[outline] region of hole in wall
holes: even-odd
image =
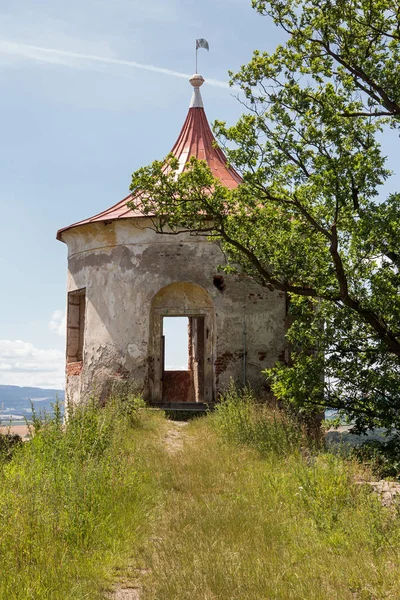
[[[215,275],[213,279],[213,283],[214,285],[221,293],[226,289],[226,285],[224,281],[224,277],[221,275]]]

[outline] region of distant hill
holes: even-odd
[[[64,401],[65,394],[63,390],[51,389],[46,389],[31,387],[24,387],[4,385],[0,385],[0,421],[4,422],[12,417],[13,421],[17,417],[21,418],[25,417],[29,418],[32,412],[31,405],[32,401],[35,411],[39,413],[42,411],[52,412],[52,408],[51,404],[55,402],[58,397],[58,401]]]

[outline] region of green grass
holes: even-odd
[[[379,600],[400,598],[400,516],[398,507],[385,508],[369,487],[356,482],[366,474],[358,464],[310,444],[294,421],[256,402],[248,390],[240,394],[231,389],[215,412],[184,425],[167,421],[159,414],[138,409],[137,402],[126,396],[123,402],[115,399],[102,411],[92,406],[73,415],[65,432],[58,420],[39,427],[34,440],[14,449],[12,459],[3,462],[0,478],[0,599],[106,599],[106,589],[124,579],[141,588],[141,600]]]
[[[145,534],[150,521],[149,517],[156,495],[148,465],[148,449],[145,442],[152,434],[149,421],[139,413],[136,401],[132,399],[126,404],[113,400],[105,409],[99,410],[93,403],[71,416],[68,426],[64,428],[59,419],[35,422],[36,434],[33,440],[22,445],[14,451],[12,460],[4,460],[0,467],[0,598],[5,600],[20,599],[76,600],[104,598],[103,588],[112,577],[114,567],[126,562]]]
[[[154,527],[154,536],[148,545],[146,563],[151,572],[144,580],[143,599],[148,600],[273,600],[301,600],[392,599],[400,597],[400,527],[397,509],[384,509],[368,487],[354,483],[359,476],[359,466],[334,455],[306,447],[304,438],[295,426],[280,415],[257,405],[249,397],[239,398],[232,393],[215,414],[189,424],[186,429],[186,439],[183,450],[171,455],[159,453],[159,481],[164,493],[164,500]]]

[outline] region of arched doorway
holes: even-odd
[[[214,340],[214,313],[212,300],[203,288],[195,284],[184,282],[177,282],[162,288],[153,298],[151,308],[149,345],[149,384],[152,403],[194,403],[204,402],[209,403],[214,400],[214,378],[213,374]],[[163,327],[164,319],[170,317],[188,317],[188,362],[187,369],[175,370],[167,370],[165,360],[165,341]]]

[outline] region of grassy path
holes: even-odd
[[[224,443],[205,417],[186,425],[159,422],[159,434],[154,437],[154,473],[160,493],[149,538],[136,555],[135,570],[129,584],[133,589],[119,590],[118,600],[297,600],[400,599],[400,530],[394,510],[383,509],[378,500],[366,487],[354,484],[352,466],[326,453],[313,459],[295,452],[282,457],[272,452],[263,455],[249,448]]]
[[[101,411],[94,402],[76,410],[65,428],[60,418],[41,423],[32,440],[0,455],[0,600],[222,600],[400,600],[400,505],[384,507],[370,485],[360,485],[360,467],[333,454],[312,450],[296,424],[254,401],[247,391],[240,394],[232,390],[213,414],[186,424],[166,421],[161,414],[144,410],[141,399],[127,395],[110,400]]]

